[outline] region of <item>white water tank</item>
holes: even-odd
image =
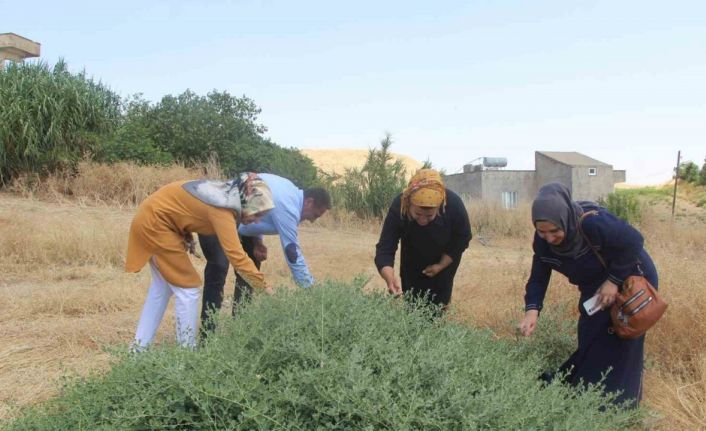
[[[507,158],[503,157],[482,157],[482,163],[483,167],[490,168],[501,168],[507,166]]]

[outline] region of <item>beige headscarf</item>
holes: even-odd
[[[251,172],[249,173],[244,173],[240,175],[241,185],[239,185],[242,206],[241,206],[242,215],[250,215],[260,213],[271,209],[275,207],[272,194],[270,189],[267,185],[257,174]]]
[[[231,209],[240,215],[253,215],[274,208],[274,203],[271,191],[265,182],[256,174],[252,172],[246,172],[233,179],[228,181],[197,180],[184,183],[183,188],[200,200],[207,204],[218,207]]]
[[[436,170],[430,169],[421,169],[411,178],[408,185],[404,190],[402,194],[401,205],[401,216],[407,216],[411,204],[422,207],[441,207],[442,211],[446,203],[446,192],[444,184],[440,174]]]

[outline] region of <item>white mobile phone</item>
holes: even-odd
[[[589,316],[593,315],[601,309],[598,303],[598,296],[597,294],[592,297],[584,302],[583,305],[586,311]]]

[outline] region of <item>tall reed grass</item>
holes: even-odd
[[[85,73],[71,74],[63,61],[59,61],[51,70],[46,63],[11,64],[4,70],[0,70],[0,158],[0,183],[6,183],[22,172],[48,173],[56,169],[70,167],[92,149],[96,137],[117,127],[120,102],[119,97],[102,84],[87,77]]]

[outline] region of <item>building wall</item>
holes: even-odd
[[[614,182],[625,182],[625,171],[613,171],[612,166],[603,164],[592,166],[572,166],[561,163],[536,152],[535,157],[535,171],[486,170],[448,175],[444,178],[447,187],[458,194],[465,200],[474,199],[502,203],[503,192],[517,192],[517,202],[527,202],[533,200],[542,185],[552,182],[558,182],[565,185],[571,190],[573,198],[577,200],[597,200],[614,191]],[[589,167],[596,168],[596,175],[589,175]]]
[[[475,199],[479,200],[483,198],[482,193],[482,171],[474,172],[454,174],[444,176],[445,186],[456,193],[465,201]]]
[[[570,189],[572,188],[572,170],[571,166],[560,163],[541,154],[539,152],[535,152],[536,186],[537,190],[547,183],[558,182],[565,185]]]
[[[621,183],[626,182],[626,171],[624,170],[613,170],[613,180],[614,184],[617,183]]]
[[[502,203],[502,192],[517,192],[517,202],[527,202],[532,200],[535,196],[537,191],[536,182],[536,171],[531,171],[483,170],[482,191],[482,196],[485,201]]]
[[[572,198],[576,200],[588,200],[595,201],[613,192],[614,188],[614,176],[612,166],[608,165],[600,165],[596,166],[574,166],[572,169]],[[589,168],[596,168],[596,175],[589,175]]]

